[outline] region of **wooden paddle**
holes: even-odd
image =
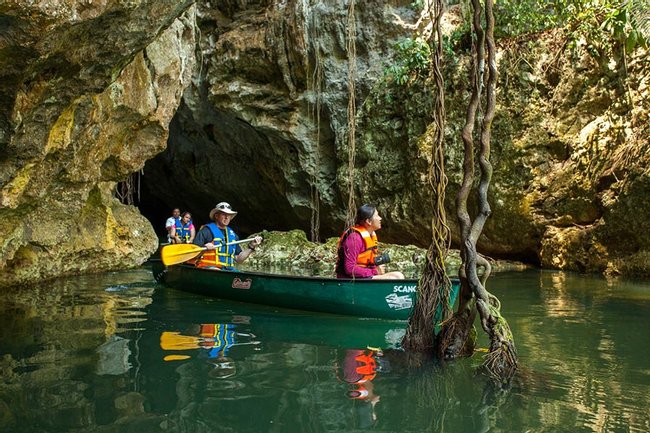
[[[182,263],[192,259],[208,249],[206,247],[202,247],[192,244],[171,244],[163,247],[161,251],[161,258],[164,265],[169,266]],[[228,246],[253,241],[255,237],[232,242],[225,244]]]

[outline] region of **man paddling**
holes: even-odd
[[[204,226],[199,232],[194,240],[193,244],[207,249],[198,260],[197,267],[210,267],[229,270],[234,269],[235,263],[241,263],[246,260],[249,256],[262,241],[262,237],[256,236],[243,250],[239,244],[231,244],[239,240],[238,235],[228,226],[237,214],[227,202],[220,202],[210,212],[209,217],[212,222]]]

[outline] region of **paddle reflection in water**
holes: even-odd
[[[167,361],[175,361],[189,359],[192,355],[176,352],[198,351],[198,358],[205,359],[214,366],[214,370],[210,372],[210,376],[223,377],[229,377],[235,375],[236,369],[234,361],[228,357],[228,352],[233,346],[250,344],[256,345],[261,342],[250,339],[255,338],[254,334],[238,332],[235,324],[215,323],[217,324],[204,324],[196,325],[191,331],[192,335],[184,335],[179,332],[164,331],[160,338],[160,346],[163,351],[172,351],[177,353],[165,355],[163,359]]]

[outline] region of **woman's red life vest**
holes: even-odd
[[[357,265],[366,268],[371,268],[375,267],[375,258],[378,254],[378,244],[377,237],[375,233],[371,235],[365,227],[361,226],[352,226],[343,233],[339,240],[337,248],[337,257],[336,270],[337,274],[345,274],[344,268],[345,254],[342,247],[343,244],[349,235],[353,232],[359,233],[364,241],[365,247],[364,251],[357,256]]]

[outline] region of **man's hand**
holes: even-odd
[[[263,239],[261,236],[257,236],[248,244],[249,246],[249,248],[253,249],[253,250],[262,243]]]

